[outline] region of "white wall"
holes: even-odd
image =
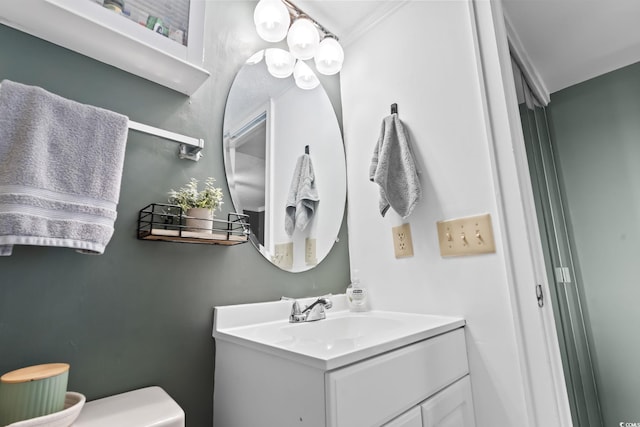
[[[512,289],[509,252],[502,242],[508,241],[501,214],[504,201],[500,199],[493,147],[486,119],[484,89],[476,44],[475,24],[470,3],[465,1],[410,1],[370,31],[346,47],[346,59],[341,79],[345,141],[347,153],[350,256],[352,269],[360,269],[361,280],[369,286],[373,308],[450,315],[463,315],[467,321],[466,333],[477,423],[479,427],[533,426],[530,391],[525,373],[522,338],[519,334],[518,314]],[[411,225],[415,255],[411,258],[394,259],[391,228],[404,222],[391,209],[383,219],[378,212],[378,187],[368,180],[368,167],[383,117],[389,114],[389,105],[398,102],[399,115],[409,130],[418,164],[422,172],[423,198],[408,221]],[[491,213],[497,247],[497,254],[444,259],[439,255],[436,221],[484,213]],[[544,426],[560,425],[554,412],[550,419]]]

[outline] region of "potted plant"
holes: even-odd
[[[212,233],[214,213],[215,210],[220,208],[222,204],[223,193],[221,189],[214,186],[215,179],[209,176],[205,183],[205,187],[202,191],[198,191],[198,180],[193,178],[183,187],[176,191],[172,189],[169,193],[169,203],[180,206],[186,216],[186,225],[188,231],[199,231],[208,233]]]

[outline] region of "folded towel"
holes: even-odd
[[[308,154],[304,154],[298,158],[287,199],[285,221],[285,230],[289,236],[293,235],[294,229],[303,230],[313,218],[319,199],[317,190],[315,184],[315,177],[311,159]]]
[[[375,148],[369,172],[370,180],[379,185],[380,189],[380,197],[379,206],[380,212],[383,218],[390,206],[403,218],[408,218],[421,196],[422,192],[408,136],[401,121],[395,113],[383,119],[380,135]]]
[[[89,253],[103,253],[112,235],[119,195],[128,125],[128,117],[102,109],[68,100],[39,88],[3,80],[0,89],[0,255],[11,255],[13,244],[68,247]]]

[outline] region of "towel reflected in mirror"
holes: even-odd
[[[319,201],[318,191],[316,187],[314,170],[310,155],[304,154],[298,158],[287,198],[285,220],[285,230],[288,236],[292,236],[296,228],[303,231],[313,218]]]

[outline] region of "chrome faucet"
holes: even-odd
[[[325,309],[330,309],[332,306],[332,301],[327,297],[319,297],[318,299],[308,306],[301,310],[298,300],[294,300],[291,310],[291,314],[289,319],[290,323],[309,322],[324,319],[326,318]]]

